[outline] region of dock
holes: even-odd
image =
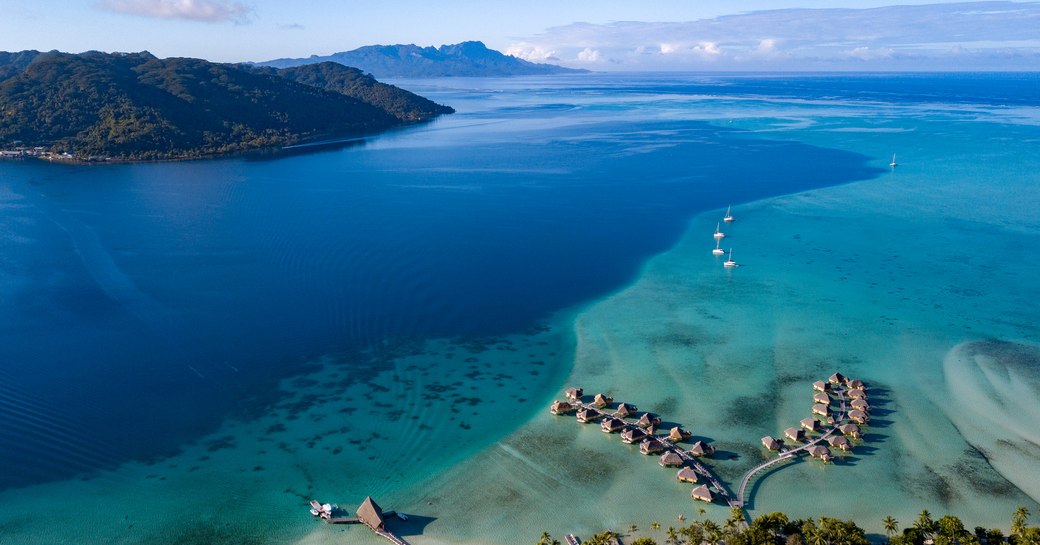
[[[339,509],[329,504],[322,504],[316,500],[310,500],[311,514],[330,524],[364,524],[376,534],[390,541],[396,545],[410,545],[405,541],[385,527],[386,519],[398,515],[395,511],[383,511],[377,503],[369,495],[356,511],[357,517],[342,517],[332,516]]]

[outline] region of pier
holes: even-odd
[[[410,545],[405,541],[385,527],[386,518],[397,516],[404,519],[404,515],[399,515],[394,511],[384,512],[376,502],[369,496],[363,502],[356,512],[357,517],[337,517],[332,515],[339,509],[329,504],[322,504],[316,500],[310,500],[311,514],[331,524],[363,524],[370,528],[374,533],[390,541],[396,545]]]

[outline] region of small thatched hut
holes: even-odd
[[[865,384],[862,380],[857,379],[853,380],[848,380],[846,383],[849,389],[853,389],[866,390]]]
[[[637,422],[637,425],[644,428],[648,428],[656,426],[661,423],[661,419],[651,413],[648,412],[643,414]]]
[[[681,456],[680,456],[674,452],[669,451],[662,455],[659,459],[659,464],[663,467],[678,467],[683,465],[684,461]]]
[[[800,421],[801,427],[807,431],[814,432],[819,431],[820,427],[820,421],[814,418],[805,418]]]
[[[784,433],[786,437],[792,441],[799,442],[803,442],[805,439],[805,435],[803,430],[798,428],[791,427],[791,428],[786,429]]]
[[[851,423],[840,425],[839,429],[844,435],[849,436],[856,438],[861,438],[861,431],[858,425]]]
[[[358,519],[369,527],[374,530],[383,530],[385,527],[385,521],[382,509],[369,495],[363,502],[356,512]]]
[[[808,449],[809,454],[813,457],[821,460],[825,462],[830,462],[832,459],[832,455],[830,451],[826,446],[820,445],[814,445]]]
[[[818,392],[813,395],[813,399],[814,403],[825,404],[830,404],[831,400],[828,394],[822,392]]]
[[[621,433],[621,440],[625,443],[632,444],[640,441],[648,434],[639,428],[625,428]]]
[[[825,417],[829,415],[829,405],[820,403],[818,403],[813,405],[812,409],[812,413],[818,415]]]
[[[828,442],[831,447],[838,448],[844,451],[848,451],[851,450],[851,443],[845,436],[841,435],[832,435],[827,438]]]
[[[715,447],[703,441],[696,441],[691,447],[689,451],[690,454],[700,457],[705,456],[712,456],[715,452]]]
[[[587,408],[583,407],[577,411],[577,421],[583,423],[587,423],[592,422],[601,417],[603,415],[598,410],[591,408]]]
[[[598,393],[594,396],[593,405],[599,408],[605,408],[614,402],[614,400],[612,397],[608,397],[601,393]]]
[[[850,389],[846,394],[848,398],[853,399],[865,399],[867,398],[866,394],[864,390],[856,389]]]
[[[813,383],[813,389],[816,391],[825,393],[831,391],[830,383],[820,380],[822,381],[817,381]]]
[[[645,455],[655,454],[665,450],[665,445],[659,440],[655,438],[646,438],[640,444],[640,452]]]
[[[850,406],[854,409],[866,412],[870,409],[869,405],[866,400],[860,399],[855,399],[850,402]]]
[[[558,415],[564,414],[570,412],[574,410],[573,406],[569,403],[565,401],[557,401],[559,400],[553,402],[550,408],[551,414]]]
[[[829,377],[828,382],[835,385],[839,385],[844,383],[847,380],[846,377],[839,372],[836,372]]]
[[[625,418],[635,414],[637,409],[634,405],[624,403],[620,403],[617,408],[615,415],[621,418]]]
[[[676,426],[671,429],[669,433],[669,438],[674,442],[678,442],[688,440],[692,435],[692,433],[682,429],[681,426]]]
[[[701,485],[693,489],[691,493],[691,497],[695,500],[703,501],[709,503],[713,502],[713,495],[709,488],[705,485]]]
[[[863,411],[854,409],[854,410],[849,411],[848,416],[850,419],[859,424],[864,424],[868,422],[869,416]]]
[[[697,483],[699,478],[696,472],[693,468],[688,467],[684,467],[678,471],[676,477],[678,481],[692,483]]]
[[[572,401],[581,401],[584,392],[582,388],[571,388],[566,390],[565,394],[568,399]]]
[[[764,436],[761,441],[764,447],[770,450],[780,450],[782,444],[775,438],[771,436]]]
[[[624,429],[625,423],[616,417],[606,416],[601,421],[601,430],[606,433],[613,433]]]

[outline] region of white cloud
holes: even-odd
[[[892,59],[895,55],[894,49],[888,48],[872,48],[865,46],[857,47],[847,52],[848,56],[857,59],[865,61],[884,59]]]
[[[232,0],[100,0],[97,5],[101,9],[118,13],[147,17],[166,19],[182,19],[206,22],[227,22],[246,23],[253,12],[253,8],[240,2]]]
[[[591,63],[592,62],[598,62],[602,60],[600,51],[589,48],[585,48],[577,54],[577,60],[581,62]]]
[[[532,62],[541,62],[558,60],[555,50],[545,48],[537,45],[534,45],[524,42],[509,46],[505,51],[505,55],[509,55]]]

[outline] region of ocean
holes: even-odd
[[[356,141],[270,156],[127,165],[64,165],[17,161],[0,162],[0,335],[0,500],[3,543],[376,543],[381,539],[356,527],[318,525],[306,511],[309,498],[355,508],[367,495],[410,516],[398,529],[412,543],[533,543],[543,531],[584,534],[635,524],[653,538],[650,522],[728,516],[725,505],[695,506],[671,473],[596,428],[547,414],[548,403],[571,384],[606,392],[682,425],[720,448],[710,464],[730,486],[766,456],[758,441],[807,417],[810,384],[836,371],[868,381],[873,419],[863,444],[830,465],[802,461],[772,472],[753,485],[750,512],[851,518],[876,533],[885,514],[909,523],[921,509],[962,516],[968,526],[1006,527],[1016,505],[1038,509],[1036,412],[1040,387],[1037,317],[1040,216],[1040,78],[1035,74],[934,74],[786,75],[596,74],[542,78],[412,80],[396,82],[459,111],[430,123]],[[721,227],[740,267],[723,269],[711,235],[729,204],[737,220]]]

